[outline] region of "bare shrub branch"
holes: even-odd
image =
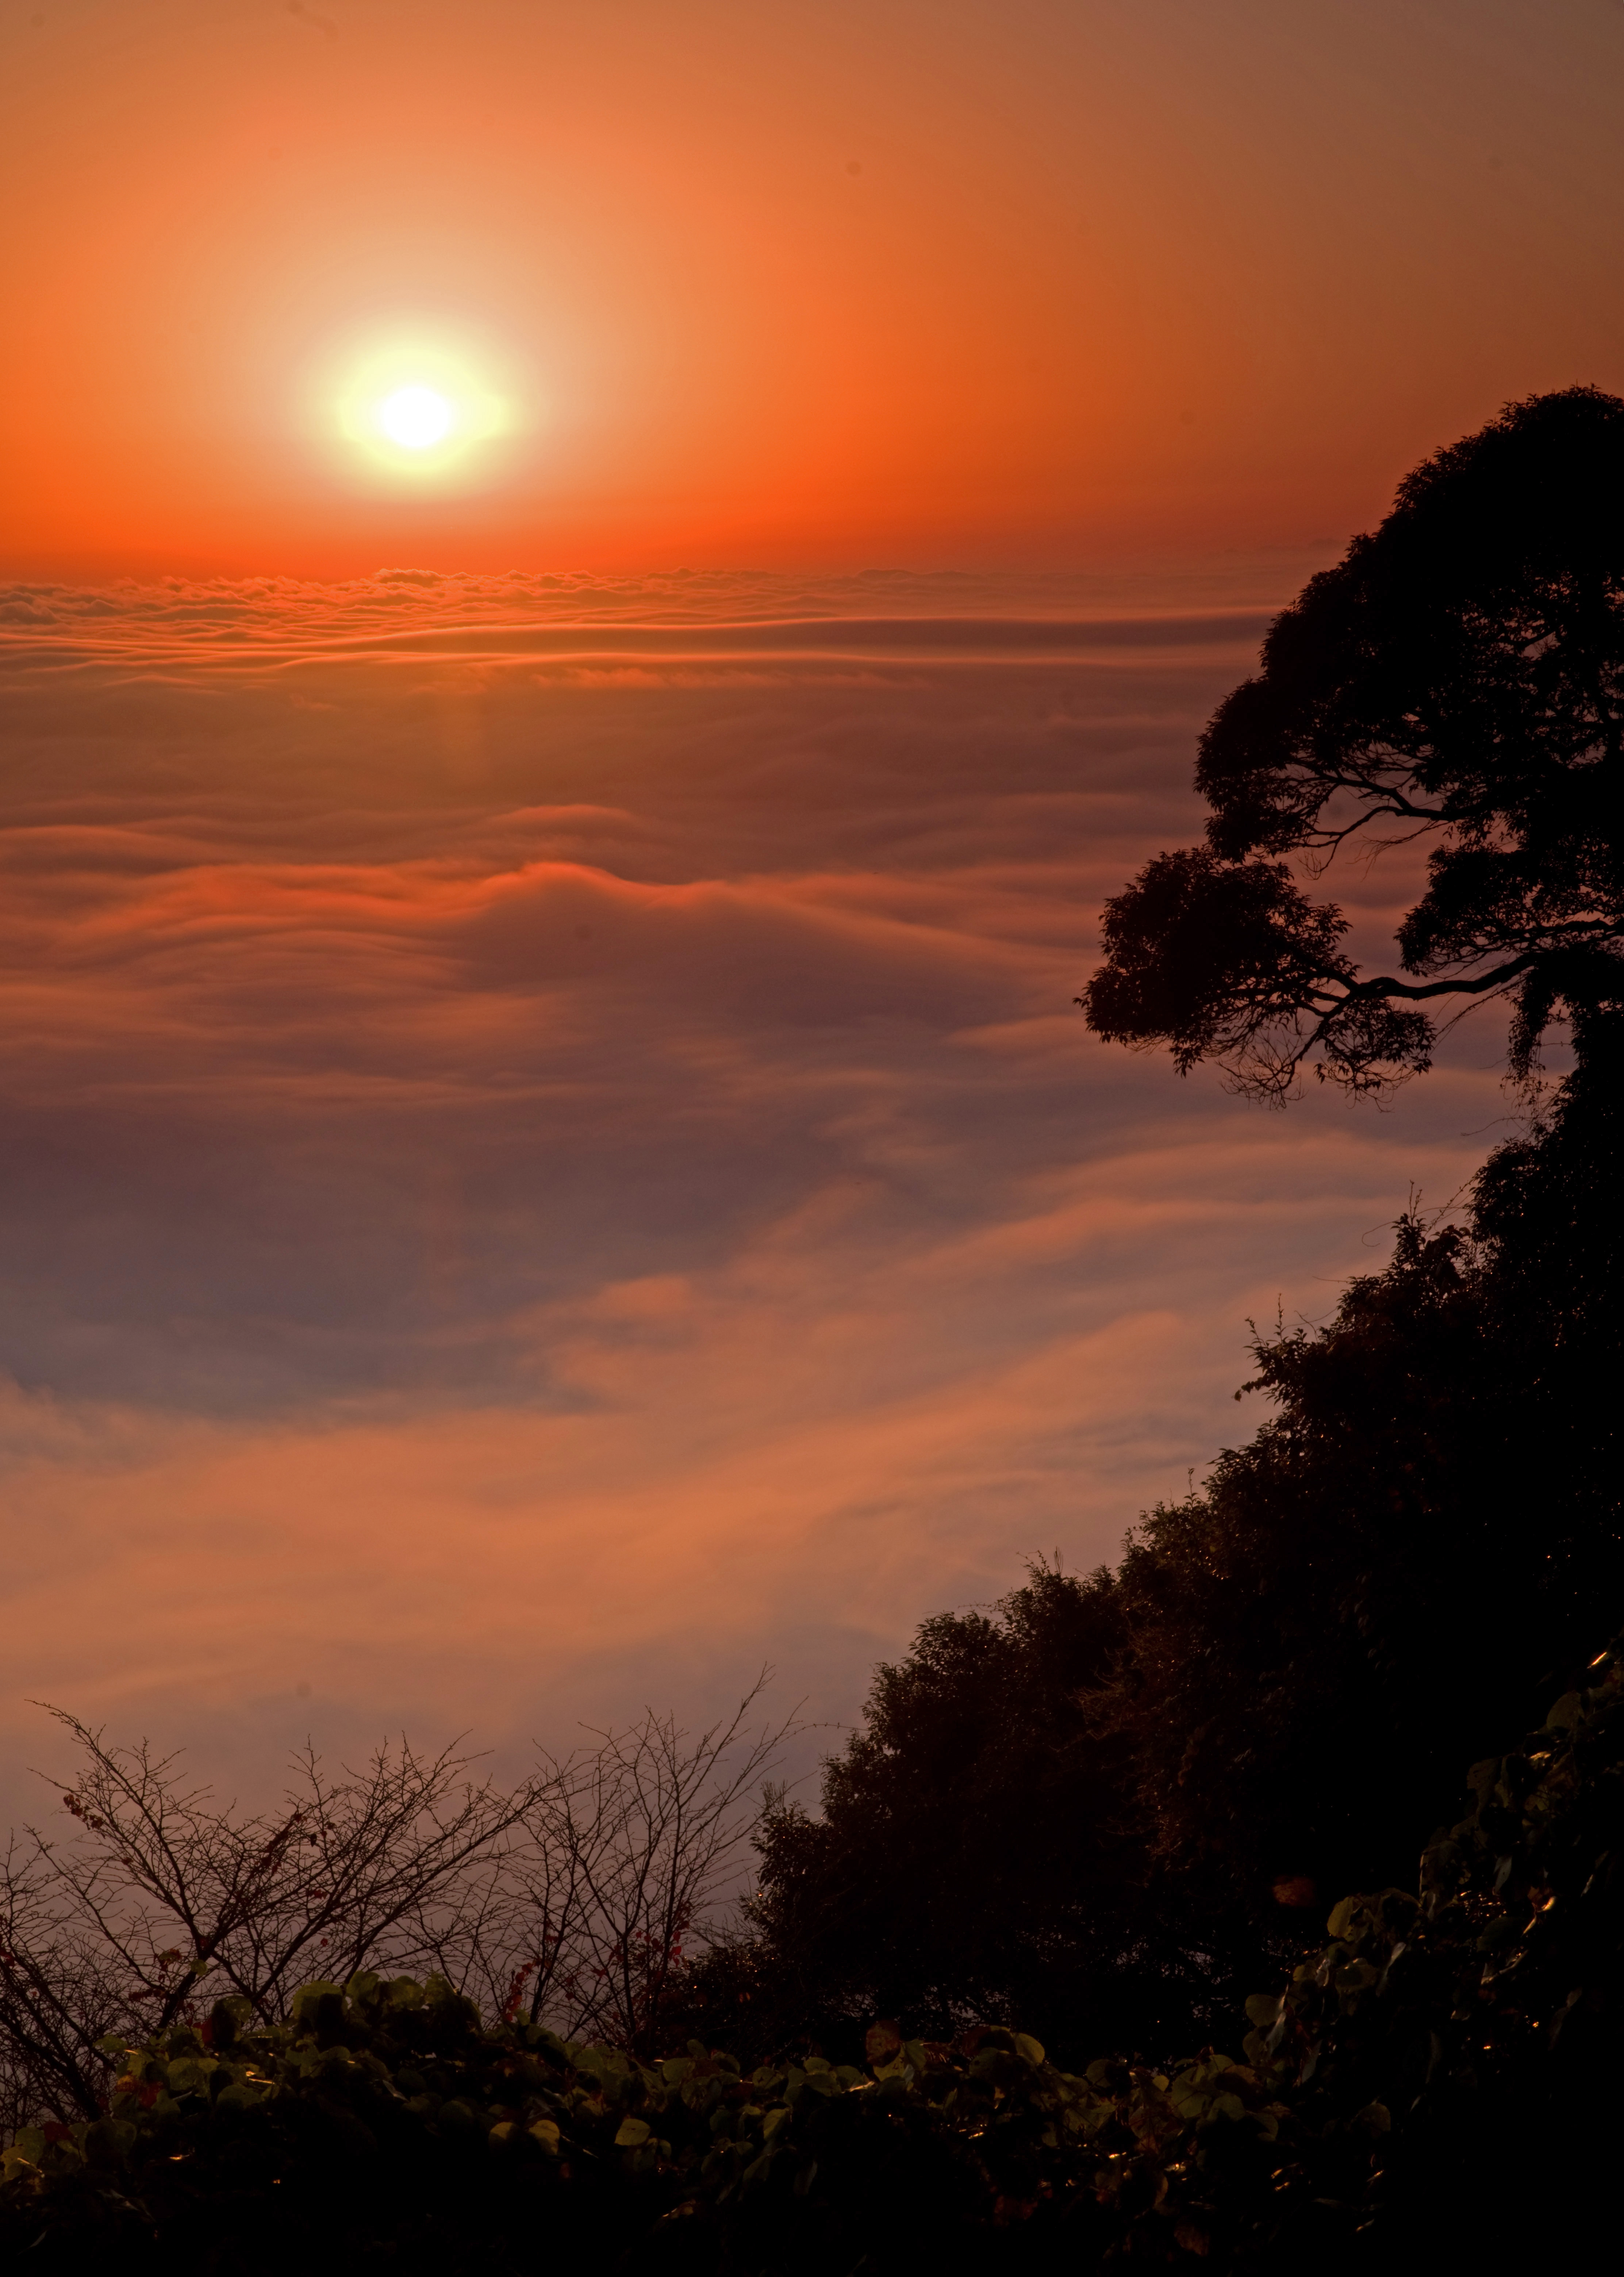
[[[472,1759],[452,1747],[423,1755],[403,1739],[334,1777],[310,1748],[295,1756],[290,1786],[274,1810],[245,1814],[186,1779],[178,1756],[118,1745],[63,1710],[48,1710],[73,1743],[78,1765],[69,1780],[52,1779],[70,1830],[22,1829],[0,1863],[0,2121],[95,2116],[104,2104],[110,2070],[97,2043],[110,2034],[142,2039],[178,2022],[201,2026],[216,1999],[238,1994],[267,2022],[284,2020],[300,1985],[362,1972],[442,1974],[490,2015],[520,2014],[640,2052],[651,2044],[678,1974],[715,1934],[716,1916],[761,1816],[760,1787],[794,1724],[750,1730],[765,1671],[735,1710],[694,1738],[654,1710],[563,1758],[542,1751],[538,1772],[510,1793],[474,1776]]]

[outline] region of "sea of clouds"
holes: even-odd
[[[2,796],[0,1444],[8,1518],[0,1755],[37,1758],[39,1698],[250,1776],[307,1732],[337,1750],[391,1726],[431,1738],[468,1726],[506,1763],[526,1737],[668,1702],[702,1716],[773,1662],[780,1700],[837,1726],[923,1614],[997,1597],[1038,1552],[1083,1568],[1114,1557],[1127,1526],[1262,1418],[1231,1397],[1247,1373],[1247,1318],[1324,1318],[1348,1275],[1377,1264],[1412,1188],[1444,1205],[1505,1126],[1492,1020],[1461,1030],[1439,1069],[1385,1115],[1317,1093],[1279,1116],[1090,1038],[1072,1002],[1094,959],[1098,906],[1150,853],[1195,834],[1192,744],[1213,702],[1252,665],[1268,608],[1163,589],[1158,607],[1085,580],[930,577],[443,578],[402,570],[354,583],[14,588],[0,597],[9,759]],[[1365,943],[1385,940],[1408,877],[1376,864],[1336,881]]]

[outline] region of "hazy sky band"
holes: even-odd
[[[250,643],[220,633],[159,638],[142,629],[90,640],[70,633],[51,637],[0,629],[0,659],[25,667],[72,669],[104,663],[262,666],[271,661],[286,667],[333,660],[427,656],[503,666],[589,665],[628,657],[659,665],[793,662],[797,666],[929,663],[932,667],[1134,655],[1149,650],[1233,653],[1242,642],[1255,647],[1267,620],[1249,611],[1244,613],[1068,622],[960,619],[871,621],[811,619],[797,622],[725,625],[699,629],[628,625],[543,628],[499,624],[393,630],[301,642],[288,630]]]

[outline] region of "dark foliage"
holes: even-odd
[[[1290,2152],[1278,2180],[1287,2205],[1332,2211],[1335,2258],[1321,2266],[1430,2270],[1447,2264],[1514,2268],[1575,2262],[1616,2228],[1616,2145],[1624,2105],[1616,2051],[1624,1998],[1624,1643],[1618,1641],[1585,1667],[1519,1747],[1472,1765],[1467,1815],[1435,1832],[1423,1855],[1418,1894],[1407,1886],[1342,1900],[1330,1915],[1331,1946],[1298,1966],[1280,1999],[1248,2001],[1254,2028],[1244,2050],[1293,2106]]]
[[[1260,1906],[1276,1885],[1294,1903],[1342,1885],[1361,1868],[1401,1873],[1415,1822],[1486,1710],[1520,1722],[1540,1675],[1571,1641],[1568,1591],[1554,1584],[1545,1543],[1508,1524],[1529,1485],[1526,1448],[1498,1369],[1484,1367],[1493,1291],[1482,1257],[1463,1236],[1408,1223],[1390,1270],[1353,1285],[1326,1330],[1290,1332],[1257,1345],[1258,1377],[1280,1410],[1249,1444],[1222,1455],[1202,1491],[1150,1514],[1131,1539],[1119,1582],[1130,1641],[1119,1670],[1093,1708],[1100,1728],[1131,1748],[1149,1839],[1156,1852],[1214,1887],[1230,1885]]]
[[[1225,699],[1203,737],[1195,781],[1212,809],[1205,847],[1161,855],[1104,911],[1106,960],[1081,998],[1090,1026],[1112,1040],[1169,1046],[1180,1070],[1215,1057],[1238,1087],[1283,1100],[1305,1065],[1355,1092],[1376,1091],[1429,1065],[1436,1029],[1426,1004],[1513,992],[1512,1063],[1526,1074],[1547,1024],[1620,1004],[1624,985],[1624,401],[1589,387],[1530,398],[1410,474],[1377,532],[1355,538],[1339,567],[1315,577],[1269,631],[1259,674]],[[1280,857],[1296,853],[1316,877],[1348,841],[1378,843],[1430,838],[1429,885],[1398,933],[1403,974],[1362,975],[1339,946],[1348,927],[1335,904],[1311,901]]]
[[[1158,2046],[1195,2037],[1225,1973],[1210,1949],[1223,1925],[1203,1918],[1197,1938],[1127,1816],[1131,1743],[1091,1732],[1086,1705],[1126,1641],[1117,1589],[1105,1572],[1083,1581],[1041,1565],[993,1614],[941,1615],[924,1624],[906,1662],[879,1670],[860,1731],[825,1767],[819,1817],[790,1805],[770,1814],[759,1838],[761,1885],[747,1908],[754,1936],[702,1971],[706,2018],[755,2046],[808,2032],[834,2045],[875,2012],[905,2016],[911,2029],[948,2034],[969,2022],[1042,2015],[1046,2037],[1067,2052],[1103,2045]]]
[[[132,2272],[178,2268],[245,2277],[294,2266],[327,2272],[364,2267],[512,2277],[573,2266],[723,2276],[851,2269],[863,2259],[972,2256],[992,2272],[1038,2269],[1109,2240],[1113,2213],[1081,2187],[1084,2131],[1135,2139],[1122,2121],[1136,2087],[1095,2088],[1059,2073],[1034,2040],[980,2031],[958,2046],[902,2041],[891,2027],[873,2027],[861,2064],[838,2068],[816,2057],[742,2073],[735,2059],[694,2042],[684,2055],[647,2065],[603,2046],[563,2042],[536,2025],[481,2027],[475,2010],[443,1983],[362,1977],[304,1991],[287,2027],[257,2028],[236,2000],[217,2006],[201,2033],[183,2027],[118,2053],[121,2069],[107,2115],[91,2123],[25,2131],[6,2157],[0,2194],[0,2247],[29,2248],[29,2266],[65,2273],[102,2262]]]
[[[264,2028],[240,1998],[218,2003],[205,2023],[119,2047],[110,2108],[95,2121],[25,2131],[0,2167],[0,2249],[43,2272],[196,2270],[209,2277],[252,2277],[290,2266],[519,2277],[561,2265],[709,2277],[790,2277],[897,2261],[1014,2273],[1208,2265],[1270,2277],[1308,2267],[1348,2276],[1469,2261],[1506,2267],[1568,2260],[1607,2223],[1621,2095],[1615,2056],[1624,1966],[1624,1658],[1617,1647],[1595,1659],[1520,1748],[1473,1765],[1468,1814],[1427,1844],[1418,1892],[1394,1886],[1339,1902],[1325,1947],[1302,1955],[1279,1992],[1250,1997],[1242,2061],[1212,2049],[1159,2070],[1108,2056],[1066,2072],[1024,2034],[976,2030],[952,2046],[871,2026],[860,2065],[808,2056],[753,2070],[701,2044],[656,2065],[517,2023],[487,2029],[444,1981],[356,1979],[306,1988],[287,2026]]]
[[[1258,1384],[1278,1413],[1248,1445],[1223,1455],[1201,1493],[1150,1515],[1131,1542],[1116,1584],[1128,1646],[1098,1708],[1098,1727],[1132,1749],[1149,1840],[1155,1853],[1258,1903],[1275,1883],[1332,1890],[1374,1869],[1396,1880],[1406,1871],[1408,1834],[1476,1730],[1522,1726],[1552,1674],[1579,1654],[1600,1606],[1624,1604],[1624,1508],[1619,1465],[1620,1274],[1624,1268],[1624,1186],[1617,1058],[1597,1050],[1563,1086],[1544,1127],[1491,1155],[1479,1179],[1469,1227],[1432,1231],[1407,1220],[1389,1270],[1352,1284],[1326,1329],[1290,1331],[1257,1344]]]
[[[1192,2045],[1327,1894],[1373,1876],[1401,1881],[1435,1797],[1484,1728],[1520,1729],[1551,1679],[1593,1635],[1597,1605],[1624,1604],[1624,1529],[1618,1444],[1624,1199],[1616,1062],[1597,1052],[1560,1090],[1544,1126],[1490,1158],[1467,1226],[1403,1222],[1392,1264],[1349,1286],[1331,1323],[1260,1338],[1254,1380],[1275,1412],[1251,1441],[1222,1455],[1202,1489],[1142,1521],[1118,1571],[1081,1579],[1041,1569],[994,1616],[945,1615],[924,1625],[907,1661],[879,1672],[861,1731],[825,1770],[820,1817],[782,1809],[766,1821],[751,1940],[718,1954],[697,1987],[696,2022],[763,2046],[880,2010],[937,2032],[972,2016],[1022,2019],[1059,2049]]]

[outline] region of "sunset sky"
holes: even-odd
[[[1605,0],[7,0],[0,17],[0,188],[7,217],[4,450],[7,567],[73,575],[129,569],[354,576],[389,561],[479,570],[887,561],[1022,564],[1275,544],[1334,545],[1382,506],[1395,472],[1519,392],[1619,374],[1624,321],[1616,270],[1624,190],[1617,129],[1624,13]],[[439,341],[512,405],[514,429],[460,484],[428,498],[334,447],[332,410],[353,366],[396,337]]]
[[[1317,1095],[1278,1117],[1089,1038],[1075,1010],[1104,894],[1195,829],[1193,741],[1284,600],[1385,511],[1401,474],[1520,394],[1581,381],[1624,389],[1624,7],[1580,0],[7,0],[0,9],[0,193],[4,212],[0,982],[0,1457],[6,1480],[4,1760],[25,1763],[43,1697],[247,1774],[307,1732],[338,1748],[391,1725],[516,1749],[652,1702],[703,1714],[769,1662],[831,1733],[922,1614],[998,1595],[1039,1551],[1088,1567],[1259,1415],[1235,1405],[1249,1318],[1324,1318],[1415,1190],[1443,1206],[1509,1123],[1491,1010],[1385,1115]],[[1386,943],[1408,878],[1400,857],[1337,883],[1363,943]]]

